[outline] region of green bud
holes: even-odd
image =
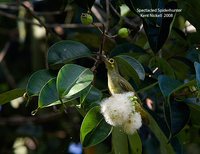
[[[86,13],[82,13],[81,18],[81,23],[85,25],[89,25],[89,24],[93,23],[93,18],[90,14]]]
[[[127,38],[129,35],[129,30],[126,28],[120,28],[118,31],[118,35],[122,38]]]

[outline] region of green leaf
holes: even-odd
[[[120,62],[118,63],[120,68],[121,65],[125,65],[123,66],[127,68],[124,71],[127,69],[127,72],[128,71],[132,71],[128,73],[133,77],[134,80],[136,77],[136,76],[140,78],[138,79],[144,80],[145,76],[145,72],[143,66],[135,59],[129,56],[125,55],[121,55],[114,57]],[[128,70],[129,67],[130,70]]]
[[[26,90],[29,97],[30,96],[38,96],[40,91],[41,91],[42,87],[51,79],[55,77],[55,75],[48,70],[44,69],[45,70],[40,70],[36,72],[33,74],[32,75],[29,80],[27,86]]]
[[[90,56],[91,54],[90,50],[83,44],[82,43],[69,40],[64,40],[66,41],[61,41],[57,43],[56,43],[49,48],[48,55],[48,63],[50,66],[51,67],[55,67],[61,65],[66,64],[66,63],[79,58]]]
[[[142,144],[141,139],[138,133],[139,132],[136,132],[132,135],[128,135],[128,137],[130,148],[131,153],[135,154],[139,153],[137,154],[141,153],[140,154],[142,153]]]
[[[197,85],[198,89],[200,89],[200,63],[196,62],[194,62],[194,65],[196,73],[196,77]]]
[[[93,80],[94,75],[93,74],[88,68],[85,68],[81,66],[73,64],[67,64],[63,66],[58,73],[57,80],[57,90],[61,99],[66,98],[66,99],[71,97],[76,94],[80,92],[89,86]]]
[[[12,90],[11,90],[0,94],[0,105],[2,105],[6,103],[10,102],[10,101],[22,96],[24,96],[22,95],[26,92],[25,89],[18,89],[20,88]]]
[[[56,87],[56,78],[52,78],[54,79],[49,80],[44,86],[41,91],[39,95],[38,106],[40,108],[48,107],[54,105],[61,104],[60,100],[59,102],[59,97]]]
[[[113,127],[112,136],[112,144],[114,153],[119,154],[129,154],[129,148],[128,135],[123,132],[123,130],[121,130],[121,129],[117,127]]]
[[[82,123],[80,133],[80,137],[83,147],[88,147],[96,145],[105,140],[110,134],[112,130],[112,128],[109,124],[108,125],[104,119],[103,115],[100,112],[100,108],[101,107],[97,106],[93,108],[86,114],[86,115]]]

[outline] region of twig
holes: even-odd
[[[14,89],[16,86],[16,85],[15,81],[8,68],[7,67],[6,62],[5,64],[4,58],[7,52],[9,47],[9,43],[6,43],[5,47],[4,45],[4,48],[0,54],[0,65],[4,75],[5,75],[7,81],[10,86],[10,87]]]
[[[9,47],[9,43],[6,43],[4,47],[0,53],[0,63],[1,63],[5,56],[7,52]]]
[[[40,23],[40,25],[41,25],[45,28],[46,32],[51,34],[56,37],[60,39],[63,39],[56,33],[55,33],[49,28],[44,24],[46,23],[42,23],[44,22],[36,15],[35,14],[32,10],[28,9],[30,8],[25,5],[26,4],[21,3],[21,6],[25,8],[28,13]]]
[[[16,19],[22,21],[23,21],[30,24],[41,26],[40,24],[36,23],[35,24],[32,20],[16,17],[18,16],[8,13],[5,12],[0,10],[0,15],[3,16],[7,17],[8,18],[16,20]]]
[[[47,28],[56,28],[54,27],[59,26],[63,28],[69,28],[73,29],[78,28],[94,28],[94,26],[92,25],[74,24],[76,23],[68,24],[49,24],[47,23],[45,24]],[[0,15],[15,20],[24,21],[26,23],[39,26],[41,27],[43,26],[39,23],[34,22],[31,20],[23,18],[20,18],[15,15],[1,11],[0,10]],[[100,28],[103,25],[100,23],[93,23],[97,26],[96,27]]]
[[[118,17],[122,18],[125,22],[126,23],[129,25],[131,25],[132,28],[136,29],[140,29],[140,26],[139,26],[134,23],[130,22],[128,18],[125,17],[120,15],[111,3],[109,3],[111,8]]]
[[[101,29],[102,33],[101,42],[99,49],[99,51],[97,53],[97,57],[95,62],[92,68],[91,69],[94,73],[95,71],[98,66],[102,61],[101,59],[104,54],[103,47],[104,49],[105,39],[105,35],[106,37],[105,32],[105,26],[106,25],[102,24],[102,31]]]

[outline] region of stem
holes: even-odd
[[[105,39],[105,35],[106,37],[105,32],[105,26],[106,25],[102,24],[102,31],[101,29],[102,33],[101,42],[99,49],[99,52],[98,50],[96,60],[92,68],[90,69],[94,72],[99,65],[102,61],[101,59],[104,54],[103,47],[104,49]]]

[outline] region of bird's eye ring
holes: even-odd
[[[114,63],[114,59],[110,58],[112,59],[109,59],[109,61],[112,65]]]

